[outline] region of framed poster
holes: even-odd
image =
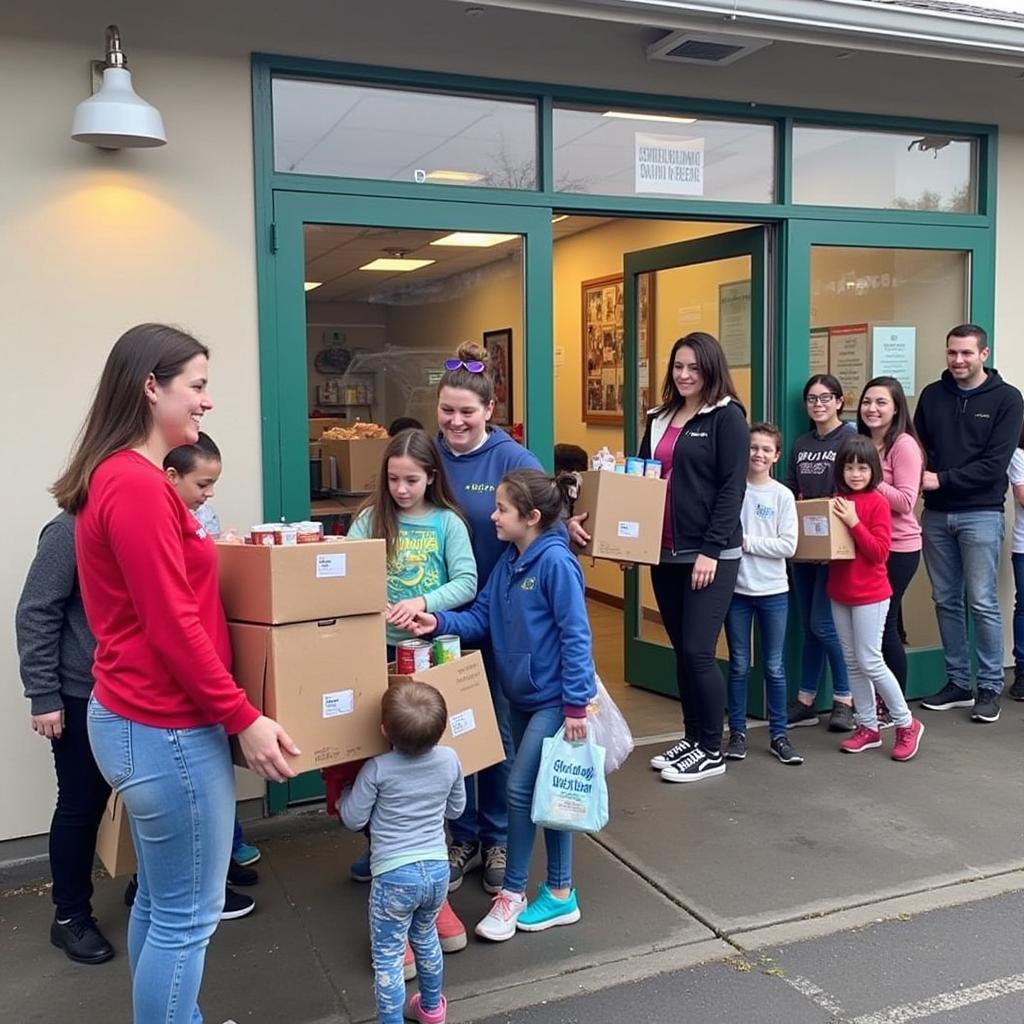
[[[495,425],[506,427],[512,427],[514,414],[512,372],[512,328],[483,332],[483,345],[488,354],[494,383],[495,403],[492,420]]]
[[[624,386],[624,334],[623,277],[618,275],[588,280],[581,283],[582,365],[582,417],[584,422],[614,426],[623,424]],[[653,282],[651,274],[638,277],[638,320],[637,325],[638,359],[642,366],[648,359],[653,342]],[[650,397],[640,394],[641,404]]]

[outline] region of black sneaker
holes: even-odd
[[[229,864],[227,876],[227,881],[229,885],[244,887],[252,886],[258,883],[259,876],[257,871],[231,860]]]
[[[138,888],[137,874],[133,874],[126,887],[123,898],[125,906],[131,908],[134,904]]]
[[[794,700],[787,708],[787,723],[789,727],[805,727],[816,726],[819,722],[819,717],[813,706],[804,704],[798,700]]]
[[[1008,696],[1015,701],[1024,701],[1024,674],[1017,674],[1008,691]]]
[[[786,735],[774,737],[770,742],[770,749],[772,754],[782,763],[788,765],[799,765],[803,763],[804,759],[793,747],[790,741]]]
[[[974,698],[971,691],[949,681],[940,691],[932,696],[922,700],[920,706],[925,709],[937,711],[943,711],[958,708],[972,708],[974,704]]]
[[[973,703],[973,708],[970,716],[973,721],[991,723],[998,721],[1000,714],[999,694],[992,690],[979,688],[978,697]]]
[[[449,848],[449,861],[450,869],[449,892],[453,892],[461,886],[465,874],[474,869],[481,866],[482,861],[479,843],[453,843]]]
[[[51,923],[50,938],[52,944],[63,951],[70,960],[83,964],[99,964],[110,960],[115,954],[113,948],[99,930],[95,921],[91,916],[62,922],[55,920]]]
[[[747,741],[745,733],[736,731],[730,731],[729,740],[724,756],[728,759],[733,760],[742,760],[746,758],[747,754]]]
[[[695,744],[684,737],[672,747],[650,759],[650,766],[657,771],[661,771],[673,764],[686,754],[690,752],[695,748]]]
[[[668,782],[693,782],[723,774],[726,769],[725,760],[721,752],[710,753],[698,746],[693,749],[661,772],[661,779]]]
[[[226,886],[225,902],[221,917],[222,921],[241,918],[251,914],[255,908],[255,900],[251,897],[237,892]]]
[[[846,704],[835,702],[829,718],[828,727],[828,732],[851,732],[855,729],[854,710],[851,704]]]
[[[507,849],[503,846],[496,845],[482,849],[482,886],[485,891],[493,895],[498,893],[503,885],[507,859]]]

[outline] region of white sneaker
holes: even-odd
[[[527,908],[527,901],[524,894],[516,894],[502,888],[494,897],[489,912],[475,927],[475,932],[478,936],[495,942],[506,941],[515,935],[518,917]]]
[[[661,772],[661,777],[663,781],[687,783],[723,774],[726,769],[725,760],[721,752],[712,755],[701,748],[697,747]]]
[[[667,768],[688,753],[694,748],[694,744],[688,740],[683,738],[672,747],[660,754],[656,755],[650,759],[650,766],[657,771],[661,771]]]

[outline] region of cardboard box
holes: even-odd
[[[667,481],[603,471],[588,471],[581,474],[580,493],[574,507],[574,514],[588,512],[588,519],[581,525],[591,536],[591,541],[583,550],[584,554],[617,561],[657,565],[660,559],[667,485]]]
[[[323,488],[352,493],[367,493],[375,488],[385,448],[389,442],[389,438],[367,438],[354,440],[334,440],[324,439],[320,441],[322,464],[321,468]]]
[[[319,441],[324,430],[334,427],[340,427],[352,425],[347,419],[338,417],[316,417],[308,419],[308,439],[311,441]]]
[[[384,615],[373,614],[275,626],[231,622],[228,626],[234,655],[233,676],[255,706],[279,723],[303,752],[288,762],[299,773],[376,755],[389,749],[379,729],[381,719],[380,700],[388,685]],[[236,765],[246,765],[236,740],[231,743]]]
[[[502,761],[505,757],[482,657],[479,651],[466,651],[461,658],[409,675],[397,675],[394,665],[389,666],[389,685],[401,685],[410,681],[427,683],[437,688],[445,699],[450,720],[440,743],[454,749],[459,756],[464,775],[468,776]]]
[[[797,548],[792,560],[799,562],[817,562],[852,559],[855,554],[854,542],[847,527],[832,510],[832,498],[797,500],[798,537]]]
[[[387,604],[385,542],[381,540],[349,540],[331,537],[319,543],[278,546],[217,543],[221,597],[228,619],[270,625],[384,612]]]
[[[136,871],[137,861],[127,811],[119,794],[112,792],[110,796],[98,830],[96,844],[96,855],[108,873],[113,878],[129,875]]]

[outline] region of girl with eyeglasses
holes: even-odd
[[[826,660],[832,673],[834,702],[828,725],[830,731],[845,732],[854,729],[853,708],[847,672],[827,593],[828,563],[792,563],[793,586],[804,625],[801,680],[798,696],[788,708],[789,727],[814,726],[820,721],[814,705]],[[835,492],[833,472],[836,453],[843,438],[857,429],[839,418],[843,408],[843,389],[839,380],[831,374],[815,374],[810,377],[803,389],[803,397],[812,428],[796,440],[791,449],[785,482],[798,500],[831,497]]]

